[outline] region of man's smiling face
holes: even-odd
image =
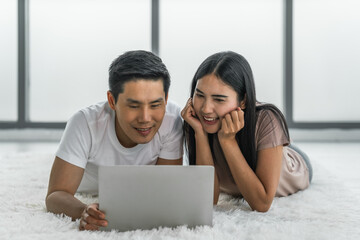
[[[118,95],[116,105],[113,97],[109,91],[108,94],[108,99],[110,107],[116,112],[116,121],[115,119],[116,134],[119,141],[123,146],[128,148],[136,146],[138,144],[142,144],[147,143],[152,140],[154,136],[160,127],[165,114],[167,99],[165,95],[162,79],[157,80],[140,79],[132,80],[124,84],[124,91]]]

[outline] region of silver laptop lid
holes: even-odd
[[[189,227],[194,227],[200,225],[208,225],[212,226],[213,206],[214,176],[214,168],[211,166],[143,166],[99,166],[99,205],[101,210],[105,212],[108,225],[104,230],[117,229],[121,231],[125,231],[139,229],[149,229],[159,227],[175,227],[181,225],[186,225]]]

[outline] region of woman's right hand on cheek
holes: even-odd
[[[201,123],[197,117],[196,118],[196,114],[192,104],[192,98],[189,98],[184,108],[181,112],[181,115],[184,120],[193,128],[195,132],[203,131],[203,129]]]
[[[98,203],[94,203],[86,206],[81,216],[79,228],[79,230],[99,230],[99,227],[103,227],[107,226],[108,222],[105,219],[105,214],[101,211],[99,209],[99,205]]]

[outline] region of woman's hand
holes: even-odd
[[[101,211],[99,209],[99,205],[98,203],[94,203],[86,206],[81,216],[80,221],[79,230],[99,230],[99,227],[103,227],[107,226],[108,222],[105,219],[105,214]]]
[[[194,129],[195,133],[198,133],[203,132],[203,129],[200,121],[196,116],[195,110],[194,110],[192,102],[192,98],[189,98],[184,108],[181,112],[181,115],[184,120]]]
[[[234,140],[237,133],[243,128],[245,124],[244,117],[244,113],[239,106],[237,109],[232,111],[224,116],[222,120],[222,124],[221,128],[218,133],[219,141]]]

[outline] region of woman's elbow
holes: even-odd
[[[252,210],[259,212],[265,213],[266,212],[269,210],[272,204],[272,201],[266,201],[268,202],[264,202],[254,205],[256,206],[251,206]]]
[[[253,210],[264,213],[268,211],[269,210],[271,205],[269,206],[262,206],[255,209],[253,209]]]

